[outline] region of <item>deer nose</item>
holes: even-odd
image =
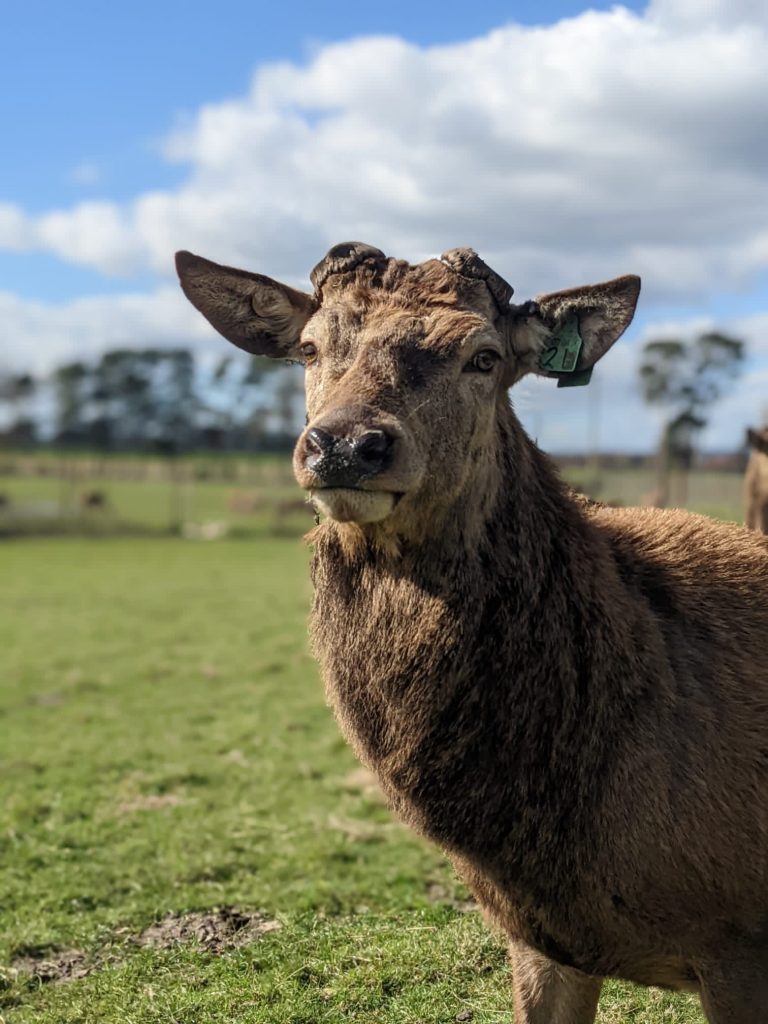
[[[369,428],[357,436],[351,437],[334,435],[321,427],[313,427],[306,433],[304,441],[304,466],[313,472],[323,487],[354,487],[380,473],[389,462],[395,438],[383,429],[376,427]]]
[[[370,429],[352,443],[357,457],[361,462],[366,464],[376,472],[380,471],[393,444],[393,438],[382,429]]]
[[[319,458],[332,449],[336,440],[333,435],[319,428],[313,428],[306,434],[305,445],[306,450],[311,454],[305,461],[308,466],[311,458]]]

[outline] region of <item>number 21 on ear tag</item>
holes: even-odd
[[[561,325],[557,333],[552,336],[548,345],[542,352],[539,359],[539,368],[549,373],[558,375],[558,386],[576,386],[587,384],[591,376],[591,368],[576,371],[577,366],[583,343],[579,330],[578,316],[573,315]],[[573,374],[572,379],[561,375]]]
[[[552,336],[547,346],[540,355],[539,363],[540,369],[555,373],[569,373],[575,371],[582,346],[582,339],[579,333],[578,318],[574,315],[564,322],[557,333]]]

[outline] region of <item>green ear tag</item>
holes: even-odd
[[[539,363],[540,369],[553,373],[570,373],[575,371],[582,346],[582,339],[579,332],[578,316],[573,315],[561,325],[559,330],[550,340],[548,347],[544,349],[540,356]]]

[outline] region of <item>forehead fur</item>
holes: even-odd
[[[324,284],[321,291],[322,307],[317,317],[334,335],[342,336],[351,332],[372,335],[383,341],[397,342],[406,339],[422,346],[444,350],[457,347],[471,334],[487,326],[495,315],[484,283],[463,278],[436,259],[414,266],[404,261],[390,259],[381,267],[362,265],[348,273],[333,275]]]
[[[361,315],[367,314],[374,305],[394,310],[405,308],[422,314],[439,309],[465,309],[493,320],[495,312],[488,292],[483,282],[460,276],[439,260],[431,260],[415,265],[391,258],[377,264],[360,264],[350,272],[332,275],[324,283],[318,296],[324,304],[342,304]]]

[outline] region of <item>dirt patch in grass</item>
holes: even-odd
[[[230,948],[242,946],[258,940],[263,935],[282,928],[279,922],[259,914],[230,907],[221,907],[208,911],[170,914],[143,931],[136,939],[139,945],[156,949],[168,949],[180,944],[196,943],[209,952],[220,953]]]
[[[211,954],[217,954],[258,941],[263,935],[281,929],[281,923],[262,914],[231,907],[222,907],[204,911],[170,914],[136,935],[126,935],[126,929],[118,929],[113,938],[132,945],[159,950],[169,950],[179,945],[196,944]],[[115,956],[115,946],[111,944],[90,954],[76,949],[59,950],[43,949],[24,950],[11,962],[11,970],[41,984],[58,984],[83,978],[94,971],[109,966],[117,966],[124,961]]]
[[[11,968],[14,972],[29,975],[31,979],[43,984],[67,982],[85,977],[92,969],[92,965],[83,951],[72,949],[20,956],[12,961]]]

